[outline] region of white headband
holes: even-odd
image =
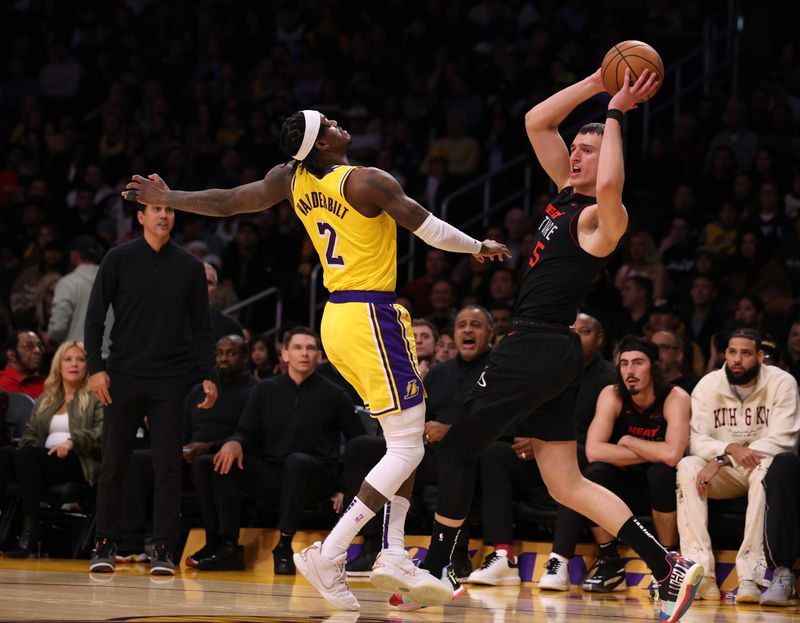
[[[321,124],[321,113],[315,110],[302,110],[305,120],[305,130],[303,140],[298,150],[293,157],[295,160],[302,161],[306,158],[314,146],[318,136]]]

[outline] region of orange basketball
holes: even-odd
[[[614,45],[607,53],[602,61],[601,70],[602,79],[604,87],[611,96],[615,95],[623,85],[626,67],[631,70],[631,80],[635,81],[645,68],[657,74],[658,88],[663,84],[664,76],[664,67],[661,57],[655,49],[642,41],[628,40]]]

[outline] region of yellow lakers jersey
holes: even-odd
[[[321,178],[317,178],[300,165],[294,173],[291,184],[293,207],[308,233],[322,263],[324,275],[324,285],[329,292],[344,290],[365,290],[394,292],[396,284],[396,222],[385,212],[374,218],[365,217],[351,206],[344,196],[344,188],[347,178],[356,167],[336,165]]]

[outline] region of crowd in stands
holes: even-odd
[[[669,61],[699,43],[705,15],[696,2],[483,1],[432,3],[289,2],[285,3],[125,0],[101,5],[30,0],[1,8],[4,67],[0,73],[0,334],[4,342],[0,412],[8,394],[24,393],[36,401],[31,421],[18,441],[0,427],[0,503],[8,482],[21,485],[21,527],[5,555],[35,554],[41,489],[70,479],[93,483],[101,450],[102,409],[87,391],[82,329],[91,284],[105,250],[139,235],[133,208],[119,194],[132,173],[158,172],[171,187],[183,190],[232,186],[257,180],[284,158],[277,145],[279,123],[298,108],[315,107],[352,132],[351,163],[387,169],[427,208],[436,211],[447,194],[526,150],[522,116],[532,103],[591,71],[620,33],[639,32]],[[631,219],[630,233],[581,306],[575,326],[584,344],[587,371],[578,399],[579,453],[586,476],[625,495],[632,485],[651,489],[641,512],[650,515],[662,542],[707,565],[700,598],[719,599],[710,540],[703,524],[706,497],[748,496],[744,543],[737,559],[739,600],[785,605],[760,591],[775,568],[773,587],[791,586],[799,519],[777,500],[797,496],[800,352],[800,41],[774,36],[774,63],[736,99],[720,80],[671,122],[655,123],[644,154],[629,144],[625,203]],[[241,499],[276,500],[281,538],[275,552],[275,573],[294,574],[291,542],[304,508],[321,503],[339,512],[383,448],[368,419],[355,416],[360,400],[327,363],[315,332],[306,329],[314,252],[290,204],[251,216],[216,220],[180,213],[173,239],[205,261],[221,386],[215,409],[196,416],[197,389],[187,389],[184,482],[197,494],[207,541],[185,564],[203,569],[232,569],[244,566],[238,539]],[[417,350],[429,397],[425,460],[418,476],[417,497],[436,480],[436,445],[458,413],[455,397],[476,378],[489,349],[508,329],[520,276],[528,264],[534,234],[552,191],[538,171],[532,212],[511,205],[480,234],[506,242],[514,257],[500,267],[426,248],[418,253],[418,276],[398,284],[399,301],[412,313]],[[474,572],[463,548],[457,548],[458,575],[477,583],[518,583],[511,502],[541,484],[523,425],[487,451],[481,463],[485,508],[509,510],[482,515],[483,538],[495,552]],[[127,478],[128,536],[118,560],[144,561],[152,473],[145,423]],[[563,591],[565,568],[585,521],[562,508],[556,513],[556,539],[542,587]],[[593,531],[601,554],[583,589],[604,592],[626,586],[613,536]],[[222,310],[273,285],[283,293],[286,330],[265,338],[275,311],[263,302],[228,316]],[[620,417],[651,409],[664,421],[659,432],[620,432]],[[380,518],[367,531],[363,556],[347,565],[351,573],[367,572],[376,553]],[[739,405],[708,411],[718,393]],[[308,438],[303,420],[313,416],[321,438]],[[730,377],[756,369],[755,376],[733,385]],[[644,392],[631,391],[627,371],[634,375]],[[747,435],[734,434],[746,417]]]

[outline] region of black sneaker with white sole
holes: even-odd
[[[602,557],[597,559],[584,580],[581,586],[582,590],[590,592],[608,593],[627,589],[625,567],[621,559],[616,557],[610,558]]]
[[[162,543],[154,545],[153,550],[153,556],[151,560],[151,565],[150,574],[160,576],[175,576],[175,564],[172,559],[172,555],[170,546]]]
[[[117,549],[115,543],[107,538],[102,538],[97,540],[90,561],[90,572],[97,573],[113,573],[115,570],[115,562]]]

